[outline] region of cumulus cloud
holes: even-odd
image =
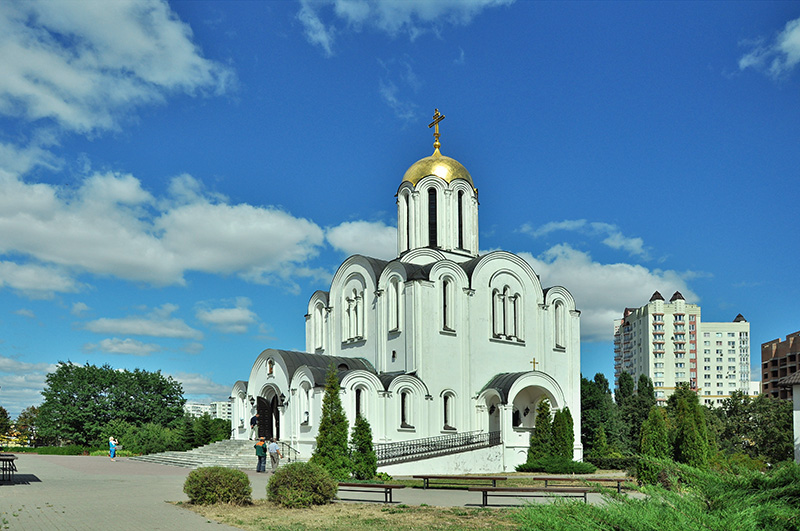
[[[590,222],[584,219],[578,220],[565,220],[557,222],[550,222],[537,228],[527,224],[520,227],[520,232],[525,233],[537,238],[545,236],[557,231],[565,231],[576,232],[592,236],[603,237],[602,243],[611,248],[628,252],[632,256],[636,256],[647,259],[649,255],[642,238],[625,236],[617,225],[601,222]]]
[[[178,19],[166,2],[159,0],[118,0],[110,4],[102,2],[54,2],[33,0],[25,2],[0,2],[0,107],[0,113],[30,121],[48,121],[65,130],[85,133],[118,128],[120,120],[128,111],[140,105],[162,102],[166,94],[180,92],[192,94],[199,90],[217,94],[224,92],[233,80],[231,70],[204,57],[192,41],[192,32],[189,26]]]
[[[174,379],[182,384],[184,395],[195,400],[200,399],[204,399],[222,400],[227,399],[233,385],[224,385],[214,382],[209,376],[195,373],[178,372],[170,375]]]
[[[32,310],[28,309],[19,309],[14,312],[14,314],[33,319],[35,318],[35,314]]]
[[[99,351],[104,353],[113,354],[126,354],[140,356],[147,356],[153,353],[162,350],[161,346],[156,344],[147,344],[131,338],[121,339],[115,338],[101,340],[99,343],[89,343],[83,346],[84,351],[89,352]]]
[[[81,287],[74,278],[79,274],[88,273],[159,285],[184,284],[184,273],[189,270],[217,274],[238,274],[248,280],[267,283],[273,276],[290,277],[317,253],[323,239],[323,230],[312,222],[275,208],[226,203],[219,195],[205,192],[201,184],[186,174],[176,177],[166,196],[154,198],[133,175],[108,172],[92,174],[70,190],[47,184],[27,183],[17,177],[0,175],[0,187],[4,192],[0,197],[0,257],[13,254],[14,261],[0,261],[0,288],[8,287],[33,298],[43,298],[57,292],[76,292]],[[303,277],[308,272],[298,271]]]
[[[200,331],[192,328],[182,320],[171,316],[179,308],[172,304],[165,304],[142,316],[130,316],[122,318],[102,318],[85,323],[83,328],[92,332],[102,334],[115,334],[185,339],[202,339],[203,335]]]
[[[739,69],[753,68],[774,78],[778,78],[794,69],[800,62],[800,17],[788,22],[773,40],[767,42],[763,39],[759,39],[754,42],[742,43],[751,50],[739,59]]]
[[[343,223],[326,231],[326,238],[333,247],[347,255],[359,254],[382,259],[393,259],[397,253],[396,228],[387,226],[381,222],[356,221]]]
[[[297,17],[303,25],[306,37],[311,44],[320,46],[328,56],[333,54],[334,35],[344,28],[359,32],[364,28],[375,29],[394,37],[400,34],[406,35],[412,40],[427,32],[438,33],[441,27],[447,25],[468,25],[483,9],[510,4],[515,0],[440,0],[436,1],[424,0],[324,0],[320,1],[300,0],[301,7]]]
[[[47,363],[28,363],[0,355],[0,387],[2,391],[2,404],[8,411],[12,418],[16,417],[24,409],[32,405],[39,405],[42,400],[41,392],[44,388],[46,375],[56,369],[55,365]]]
[[[72,305],[70,312],[72,315],[79,316],[86,312],[90,309],[89,306],[82,302],[77,302]]]
[[[613,320],[621,317],[625,307],[638,307],[646,303],[656,289],[668,297],[675,291],[680,291],[688,301],[700,303],[699,298],[687,285],[687,280],[694,277],[696,273],[670,270],[650,269],[642,266],[625,263],[604,264],[594,261],[588,253],[576,249],[566,244],[558,244],[536,257],[529,253],[519,253],[541,277],[543,286],[563,285],[571,292],[581,313],[581,335],[583,341],[609,341],[613,334]]]
[[[252,303],[250,299],[246,297],[238,297],[234,303],[234,307],[210,308],[202,308],[197,310],[196,316],[199,320],[207,325],[211,326],[224,333],[231,333],[242,334],[247,332],[250,326],[254,324],[258,321],[258,317],[253,311],[249,309]]]

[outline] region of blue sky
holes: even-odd
[[[467,166],[480,192],[481,250],[507,249],[530,261],[545,286],[566,285],[582,311],[582,373],[613,376],[612,323],[626,306],[641,306],[656,289],[668,297],[676,290],[702,307],[704,321],[731,321],[741,312],[751,323],[754,367],[759,366],[760,344],[798,330],[798,179],[800,172],[800,5],[796,2],[567,3],[484,1],[173,2],[121,0],[113,2],[2,2],[0,10],[0,402],[12,415],[40,401],[45,376],[59,360],[161,371],[181,381],[190,400],[226,399],[235,380],[247,378],[254,359],[263,348],[304,349],[304,316],[311,293],[325,288],[342,259],[355,252],[389,259],[395,255],[396,191],[407,167],[433,151],[429,122],[435,107],[443,112],[441,151]]]

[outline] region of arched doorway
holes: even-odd
[[[280,440],[280,415],[278,407],[278,398],[273,394],[271,399],[259,396],[257,400],[257,411],[259,415],[258,432],[258,437],[264,437],[269,440],[274,437]]]

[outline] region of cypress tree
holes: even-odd
[[[547,399],[543,399],[537,406],[536,416],[534,430],[530,439],[530,445],[528,453],[528,462],[530,462],[543,457],[547,457],[553,454],[553,439],[550,409],[550,404]]]
[[[371,480],[377,475],[377,459],[373,445],[371,428],[369,423],[362,415],[358,415],[355,421],[351,436],[350,447],[350,454],[352,465],[353,475],[356,479],[365,480]]]
[[[653,458],[662,459],[670,457],[669,445],[668,441],[666,425],[664,417],[664,412],[657,406],[652,406],[650,410],[647,418],[642,425],[640,446],[642,459],[637,463],[638,479],[644,483],[649,483],[653,484],[657,482],[660,466],[646,458]]]
[[[328,470],[335,479],[344,480],[350,477],[351,466],[349,457],[348,440],[349,425],[340,399],[340,388],[335,368],[331,364],[326,377],[326,383],[318,434],[316,440],[316,447],[309,462],[319,465]]]
[[[682,397],[677,400],[676,410],[677,426],[674,453],[674,457],[675,461],[699,468],[705,468],[707,465],[707,443],[702,436],[697,424],[695,408],[692,408],[689,402],[686,398]]]
[[[571,427],[572,422],[568,407],[564,410],[558,411],[554,414],[552,426],[553,450],[551,454],[571,460],[573,455],[573,444],[574,439]]]
[[[608,457],[609,453],[610,453],[607,441],[605,430],[603,424],[599,424],[596,429],[594,434],[591,455],[591,457],[600,458]]]

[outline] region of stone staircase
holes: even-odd
[[[219,466],[238,469],[255,469],[257,460],[253,446],[255,441],[228,439],[183,452],[173,451],[147,455],[130,457],[131,460],[147,462],[195,469],[200,467]]]

